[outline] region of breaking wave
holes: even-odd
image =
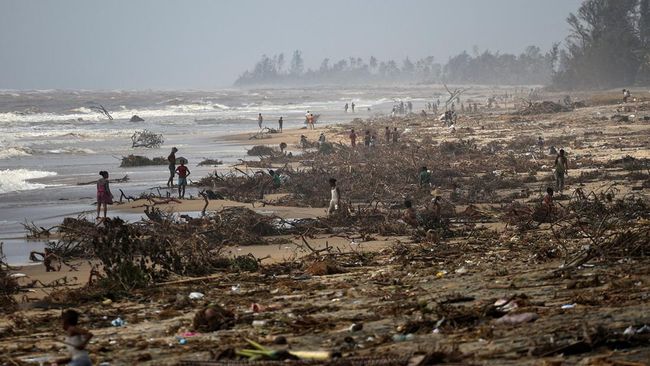
[[[56,172],[21,169],[6,169],[4,170],[0,170],[0,194],[18,191],[38,189],[46,187],[48,185],[30,182],[30,180],[58,175]]]

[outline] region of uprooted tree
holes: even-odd
[[[132,143],[133,148],[139,147],[152,148],[158,148],[164,143],[164,139],[162,134],[157,134],[146,129],[141,131],[135,131],[131,137]]]

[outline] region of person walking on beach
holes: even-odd
[[[282,133],[283,127],[283,118],[281,115],[278,121],[278,124],[279,132]]]
[[[188,162],[182,157],[180,161],[180,166],[176,167],[176,172],[178,175],[178,188],[179,198],[184,198],[187,182],[187,178],[190,174],[190,170],[184,165]]]
[[[351,146],[352,148],[356,147],[356,140],[357,136],[353,127],[349,136],[351,142]]]
[[[170,172],[170,176],[167,182],[167,186],[173,188],[173,178],[174,180],[176,165],[175,167],[176,162],[176,158],[175,153],[179,151],[176,147],[172,147],[171,152],[168,157],[167,159],[169,164],[168,167]]]
[[[385,129],[385,138],[386,144],[389,144],[390,142],[390,137],[391,135],[390,130],[388,126],[386,126]]]
[[[88,343],[93,336],[93,334],[87,330],[78,326],[78,322],[79,314],[73,310],[67,310],[62,313],[62,327],[65,332],[66,336],[64,343],[67,347],[71,357],[56,360],[55,364],[66,364],[70,366],[91,366],[92,363],[85,348]]]
[[[351,110],[353,114],[355,111],[355,104],[353,101],[351,104]]]
[[[349,107],[348,103],[347,102],[344,107],[345,114],[346,112],[347,114]]]
[[[308,122],[310,129],[314,129],[314,115],[311,113],[309,113],[308,120]]]
[[[334,178],[330,178],[329,181],[331,193],[331,198],[328,210],[328,216],[332,214],[340,208],[340,196],[341,198],[339,187],[338,189],[336,182],[338,181]]]
[[[97,182],[97,215],[96,219],[100,221],[100,212],[103,205],[104,220],[107,216],[107,204],[113,204],[113,196],[110,190],[109,185],[109,175],[107,171],[100,171],[99,174],[101,177]]]
[[[367,129],[364,138],[364,146],[366,147],[370,147],[371,139],[370,131],[368,130]]]
[[[258,115],[258,125],[261,130],[263,123],[263,118],[260,112]]]
[[[394,144],[397,144],[398,142],[399,136],[399,132],[398,132],[396,127],[395,127],[392,133],[392,139]]]
[[[556,158],[554,163],[555,169],[556,186],[556,190],[561,194],[564,188],[565,180],[564,178],[565,174],[568,176],[568,161],[565,155],[565,151],[561,148]]]
[[[310,123],[310,118],[311,114],[309,110],[308,110],[305,115],[305,123],[309,129]]]

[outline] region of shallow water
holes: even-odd
[[[257,112],[265,116],[265,126],[276,127],[279,116],[284,116],[284,128],[302,127],[306,110],[321,115],[318,124],[331,124],[388,112],[396,99],[412,100],[417,108],[422,106],[426,97],[434,95],[431,88],[421,87],[383,89],[378,88],[340,89],[327,88],[307,89],[279,89],[159,92],[151,91],[0,91],[0,224],[0,237],[9,264],[25,264],[30,250],[42,248],[43,243],[25,241],[22,223],[32,221],[41,226],[50,227],[60,223],[63,217],[84,214],[94,215],[95,185],[80,186],[76,183],[97,180],[99,170],[107,170],[113,179],[129,175],[129,183],[113,184],[111,188],[117,199],[120,187],[126,194],[137,195],[153,187],[164,186],[168,176],[167,166],[119,168],[121,157],[130,154],[144,155],[150,157],[167,156],[172,145],[178,147],[177,157],[187,157],[194,180],[213,172],[214,167],[197,167],[197,163],[206,158],[224,160],[223,169],[246,155],[246,147],[225,140],[227,134],[257,131]],[[144,129],[164,134],[165,143],[158,149],[132,149],[130,137],[134,131]],[[112,113],[114,121],[90,108],[100,104]],[[353,101],[357,106],[355,114],[343,112],[343,105]],[[145,122],[128,122],[134,113],[143,118]],[[188,194],[196,194],[195,190],[188,188]]]

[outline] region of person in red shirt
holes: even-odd
[[[176,172],[178,175],[178,184],[179,198],[184,198],[186,185],[187,185],[187,178],[190,174],[190,170],[185,166],[186,161],[185,159],[181,159],[180,161],[180,165],[176,168]]]

